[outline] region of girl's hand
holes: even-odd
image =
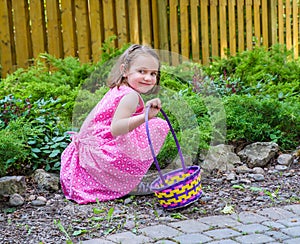
[[[148,113],[149,119],[150,119],[154,118],[159,112],[161,108],[161,100],[159,98],[155,98],[155,99],[150,100],[147,102],[146,103],[146,107],[149,106],[150,106],[149,115]]]

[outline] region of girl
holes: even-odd
[[[71,142],[62,154],[60,178],[62,189],[67,199],[73,200],[80,204],[85,204],[91,202],[112,200],[134,192],[141,195],[145,191],[142,178],[147,172],[153,161],[152,155],[148,144],[145,126],[145,107],[141,94],[157,93],[160,79],[160,61],[154,50],[148,47],[139,45],[131,45],[120,57],[111,72],[108,82],[110,89],[100,102],[94,108],[85,120],[78,133],[73,133]],[[149,117],[149,128],[156,155],[162,146],[169,130],[166,121],[155,117],[161,109],[161,102],[158,97],[147,102],[146,106],[150,106]]]

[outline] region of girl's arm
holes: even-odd
[[[125,134],[131,131],[139,126],[145,122],[145,114],[141,114],[134,116],[131,114],[135,113],[139,102],[139,95],[135,91],[124,96],[121,100],[115,112],[111,125],[111,132],[113,136],[117,136]],[[149,119],[155,117],[161,108],[161,101],[157,98],[148,101],[146,105],[152,105],[149,114]]]

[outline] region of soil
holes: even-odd
[[[264,180],[258,182],[251,179],[248,174],[238,174],[235,181],[230,180],[227,175],[220,172],[215,172],[209,175],[202,175],[203,195],[199,200],[186,208],[169,211],[163,210],[154,195],[125,197],[114,201],[96,203],[85,205],[79,205],[65,199],[61,191],[51,192],[38,189],[28,176],[27,181],[27,191],[25,195],[25,202],[21,207],[9,207],[7,198],[0,199],[0,243],[64,243],[68,240],[75,243],[85,240],[102,237],[111,234],[129,230],[138,234],[140,229],[147,226],[169,221],[176,221],[186,219],[196,219],[206,216],[236,213],[243,211],[255,211],[259,209],[273,206],[277,207],[294,203],[300,203],[300,162],[295,162],[285,172],[274,172],[274,165],[265,170]],[[32,206],[31,196],[43,196],[48,200],[45,206]]]

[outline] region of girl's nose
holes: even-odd
[[[153,78],[152,77],[151,74],[145,74],[144,79],[144,80],[149,81]]]

